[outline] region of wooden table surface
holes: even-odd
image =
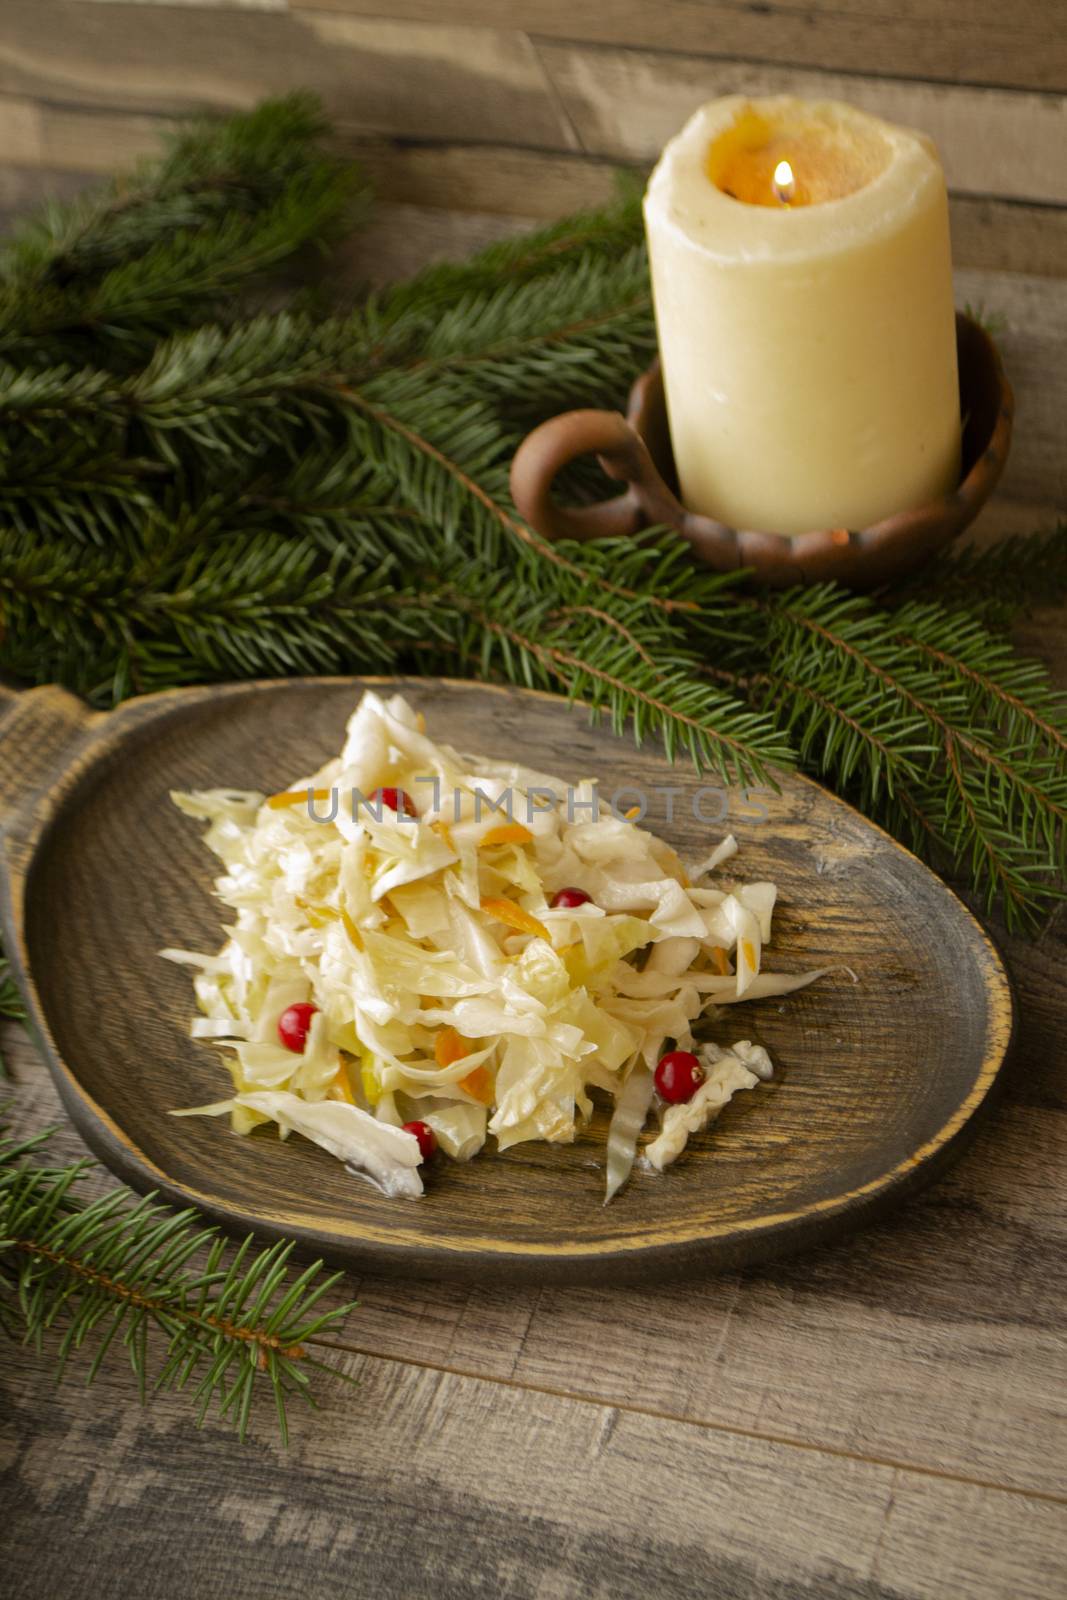
[[[1061,915],[1035,941],[1003,940],[1020,1002],[1021,1034],[1000,1109],[952,1173],[888,1222],[833,1248],[742,1274],[626,1290],[462,1288],[366,1277],[349,1284],[361,1305],[350,1317],[337,1361],[361,1387],[321,1380],[319,1412],[294,1411],[289,1452],[277,1443],[269,1405],[262,1405],[245,1447],[215,1421],[196,1432],[187,1399],[164,1394],[142,1410],[121,1358],[111,1358],[94,1388],[81,1387],[76,1364],[58,1389],[47,1360],[7,1345],[0,1374],[0,1587],[9,1600],[356,1595],[387,1599],[703,1596],[723,1600],[880,1600],[962,1596],[1061,1597],[1067,1589],[1067,1445],[1065,1327],[1067,1311],[1067,922]],[[960,297],[1003,318],[1002,346],[1019,395],[1018,433],[1003,497],[984,515],[981,537],[1041,525],[1067,500],[1067,281],[972,270],[958,273]],[[390,207],[358,250],[386,274],[503,231],[501,220]],[[64,1119],[43,1066],[19,1029],[6,1029],[15,1128],[27,1132]],[[1044,611],[1019,630],[1067,688],[1064,612]],[[79,1139],[63,1126],[56,1151],[78,1153]]]

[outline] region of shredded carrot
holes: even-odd
[[[337,910],[331,907],[313,903],[297,896],[295,902],[299,908],[303,910],[310,925],[315,928],[321,928],[329,922],[338,920],[339,914]]]
[[[729,964],[725,950],[719,947],[715,947],[711,952],[713,962],[719,974],[723,976],[730,976]]]
[[[748,967],[754,971],[757,966],[757,960],[755,950],[751,941],[747,939],[742,939],[740,943],[742,955]]]
[[[542,938],[551,943],[550,933],[545,925],[513,901],[506,898],[483,897],[480,903],[482,910],[516,931]]]
[[[624,819],[630,822],[641,817],[641,808],[639,805],[629,808],[624,814]]]
[[[533,835],[523,824],[511,822],[493,827],[479,840],[479,847],[483,848],[512,844],[525,844],[531,842]]]
[[[417,729],[420,734],[425,734],[426,730],[426,719],[422,712],[416,713],[416,723]]]
[[[305,788],[300,790],[280,792],[267,797],[266,803],[270,808],[279,809],[299,804],[307,799],[308,790]],[[317,802],[328,800],[331,794],[331,789],[314,789],[312,793],[312,801]]]
[[[434,1044],[434,1055],[438,1066],[447,1067],[474,1051],[474,1044],[451,1027],[445,1027],[436,1034]]]
[[[494,1095],[494,1086],[491,1072],[483,1065],[479,1065],[463,1078],[458,1081],[458,1086],[481,1104],[491,1105]]]
[[[339,1064],[337,1073],[331,1087],[339,1091],[341,1099],[350,1104],[356,1104],[352,1093],[346,1064],[342,1058]]]

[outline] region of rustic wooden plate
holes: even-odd
[[[171,1119],[168,1109],[215,1099],[226,1084],[216,1051],[185,1036],[193,1005],[188,973],[157,958],[164,944],[210,949],[220,943],[221,909],[209,894],[214,863],[200,842],[201,829],[168,804],[169,789],[229,785],[274,790],[337,750],[360,680],[289,680],[146,696],[104,717],[54,688],[12,697],[0,727],[0,815],[4,816],[5,934],[63,1102],[92,1149],[129,1183],[202,1208],[230,1228],[293,1235],[315,1252],[363,1267],[438,1275],[609,1281],[666,1270],[736,1266],[828,1238],[867,1220],[935,1176],[974,1128],[1006,1056],[1013,1025],[1010,989],[996,950],[969,912],[925,867],[857,813],[808,780],[788,778],[780,794],[729,795],[729,826],[740,840],[739,877],[774,879],[782,896],[769,963],[779,970],[848,963],[860,982],[839,975],[786,999],[729,1009],[715,1037],[759,1039],[778,1063],[774,1085],[740,1097],[664,1178],[638,1173],[612,1206],[602,1207],[604,1116],[573,1146],[528,1145],[433,1169],[422,1202],[387,1201],[313,1145],[268,1134],[236,1139],[219,1121]],[[694,775],[597,729],[555,697],[435,679],[398,685],[426,713],[432,733],[468,749],[505,753],[573,780],[596,774],[607,792],[638,784],[653,794],[647,821],[685,852],[703,851],[724,828],[693,818]],[[705,794],[701,809],[713,818],[723,801]]]

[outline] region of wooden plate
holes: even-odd
[[[994,946],[959,900],[918,861],[867,820],[813,783],[790,777],[779,794],[729,795],[729,826],[740,840],[739,877],[774,879],[781,893],[768,965],[780,971],[847,963],[860,981],[839,974],[789,998],[727,1009],[714,1037],[764,1042],[778,1065],[775,1083],[739,1097],[665,1177],[639,1173],[611,1207],[602,1206],[604,1115],[573,1146],[528,1145],[433,1169],[423,1201],[387,1201],[312,1144],[263,1134],[237,1139],[220,1121],[170,1118],[167,1110],[216,1098],[229,1086],[215,1049],[185,1036],[194,1005],[188,973],[157,958],[165,944],[211,950],[221,942],[222,909],[209,894],[215,864],[200,842],[201,828],[172,809],[169,789],[230,785],[275,790],[335,752],[363,682],[335,679],[286,681],[181,691],[132,701],[110,716],[96,715],[53,688],[15,697],[0,728],[0,795],[6,875],[5,934],[63,1101],[91,1148],[129,1183],[202,1208],[230,1228],[294,1236],[315,1252],[363,1267],[436,1275],[609,1281],[666,1270],[736,1266],[825,1239],[867,1220],[936,1175],[973,1130],[1005,1058],[1014,1024],[1009,984]],[[653,794],[646,822],[688,854],[702,853],[725,829],[693,818],[694,775],[586,723],[585,714],[550,696],[424,678],[398,685],[426,715],[432,733],[464,748],[518,758],[571,780],[597,775],[607,795],[626,783]],[[727,797],[704,793],[700,808],[713,819]]]

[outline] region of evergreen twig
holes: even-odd
[[[366,189],[356,168],[325,153],[320,143],[328,127],[313,96],[294,94],[217,123],[204,119],[172,138],[163,159],[144,163],[131,176],[64,206],[49,204],[35,221],[22,226],[0,258],[0,355],[24,363],[67,358],[109,361],[143,357],[157,338],[194,318],[226,312],[228,299],[307,242],[324,240],[366,203]]]
[[[926,851],[934,840],[968,873],[989,908],[999,898],[1010,924],[1031,922],[1061,897],[1067,826],[1067,701],[1050,687],[1044,667],[1021,657],[973,618],[914,602],[889,612],[864,599],[826,586],[790,592],[766,606],[771,657],[764,696],[785,712],[807,758],[844,788],[856,787],[863,802]]]
[[[897,585],[889,600],[910,594],[934,596],[944,606],[971,612],[991,627],[1008,628],[1022,615],[1036,607],[1062,603],[1067,597],[1067,520],[1060,519],[1053,528],[1028,535],[1012,535],[982,549],[965,546],[958,552],[940,557],[907,582]]]
[[[234,1246],[198,1222],[195,1210],[177,1211],[121,1188],[84,1203],[74,1193],[90,1162],[47,1168],[36,1159],[46,1135],[18,1142],[0,1127],[0,1320],[10,1333],[42,1350],[47,1337],[55,1340],[60,1377],[72,1355],[92,1353],[85,1380],[93,1382],[113,1344],[124,1346],[143,1401],[150,1390],[191,1388],[199,1424],[214,1406],[245,1437],[255,1395],[263,1385],[272,1393],[282,1442],[287,1440],[287,1401],[297,1395],[313,1404],[309,1376],[314,1369],[337,1371],[310,1355],[308,1346],[341,1325],[354,1303],[323,1310],[322,1303],[340,1281],[341,1274],[325,1274],[320,1261],[298,1271],[290,1266],[291,1243],[256,1248],[251,1237]],[[152,1365],[152,1332],[161,1340],[160,1358]]]

